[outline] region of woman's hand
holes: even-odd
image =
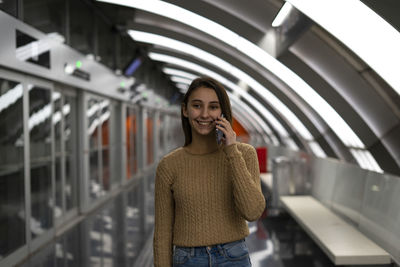
[[[236,143],[236,134],[232,128],[230,123],[224,118],[220,116],[216,119],[216,127],[223,132],[223,133],[225,137],[222,138],[223,143],[227,146],[232,144]]]

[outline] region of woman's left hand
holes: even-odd
[[[216,125],[217,128],[222,131],[225,137],[222,138],[222,140],[226,146],[236,143],[236,134],[232,128],[230,123],[226,119],[222,117],[218,117],[216,121],[217,124]]]

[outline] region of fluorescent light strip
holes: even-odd
[[[281,8],[274,20],[273,19],[272,26],[274,27],[278,27],[282,25],[285,20],[286,20],[290,13],[293,8],[293,7],[290,3],[286,2],[285,2],[283,6]]]
[[[190,85],[192,81],[192,80],[176,76],[172,76],[170,77],[171,81],[172,81],[176,83],[181,83]]]
[[[0,113],[5,109],[6,109],[11,105],[18,101],[23,95],[23,88],[22,84],[18,84],[13,88],[8,90],[7,92],[0,96]]]
[[[316,155],[317,157],[326,158],[326,154],[325,153],[322,149],[320,145],[315,141],[311,141],[310,143],[309,141],[309,145],[315,156]]]
[[[170,75],[178,76],[183,77],[188,79],[193,80],[197,78],[198,78],[198,76],[194,74],[190,73],[180,70],[172,68],[165,67],[162,69],[165,74]]]
[[[176,87],[179,88],[181,93],[186,93],[188,89],[189,85],[188,87],[188,84],[178,83],[176,83]]]
[[[135,8],[170,18],[193,27],[204,32],[237,49],[251,58],[263,66],[274,74],[288,85],[312,107],[318,107],[315,111],[324,119],[345,145],[364,148],[365,146],[358,137],[330,105],[322,98],[303,80],[300,77],[261,48],[238,35],[232,31],[208,19],[180,7],[158,0],[149,0],[145,1],[135,0],[131,0],[128,2],[121,0],[96,0],[98,1],[111,3]]]
[[[173,49],[195,56],[201,60],[213,65],[224,71],[232,74],[232,75],[237,77],[246,83],[256,91],[263,99],[282,113],[305,140],[313,140],[312,136],[308,130],[291,110],[284,105],[278,98],[249,75],[223,60],[205,51],[186,43],[162,36],[155,34],[144,32],[129,30],[128,33],[133,39],[137,41],[155,44]]]
[[[263,114],[266,118],[274,127],[278,131],[281,136],[285,138],[289,138],[289,135],[285,129],[275,117],[263,106],[259,102],[238,86],[228,80],[224,77],[203,67],[188,61],[184,60],[171,56],[150,52],[149,57],[154,60],[159,61],[166,62],[184,67],[214,78],[227,86],[233,90],[239,95],[245,99],[250,103],[257,109],[259,110],[260,114]]]
[[[365,150],[355,149],[350,149],[350,151],[360,166],[361,168],[369,170],[374,171],[381,173],[383,173],[383,171],[380,167],[376,161],[372,156],[369,151]]]
[[[287,0],[299,10],[324,28],[348,47],[372,68],[400,95],[400,81],[399,77],[400,61],[400,33],[392,26],[372,10],[359,0],[336,0],[332,1],[324,0]]]

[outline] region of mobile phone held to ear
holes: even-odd
[[[216,129],[216,138],[217,144],[221,144],[222,140],[222,139],[224,136],[223,132],[217,128]],[[222,119],[224,116],[222,113],[221,115]]]

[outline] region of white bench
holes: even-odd
[[[359,265],[380,264],[389,264],[391,261],[391,256],[379,246],[368,238],[353,226],[346,222],[317,200],[311,196],[281,196],[280,200],[284,207],[288,212],[302,227],[321,248],[325,252],[335,265],[350,265],[355,264]]]

